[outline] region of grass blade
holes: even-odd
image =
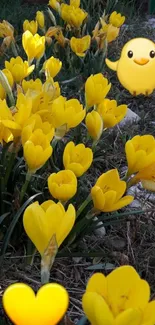
[[[0,266],[0,267],[2,266],[2,262],[4,257],[4,255],[8,246],[11,236],[16,225],[20,217],[24,211],[27,206],[33,201],[33,199],[42,194],[43,193],[38,193],[34,195],[29,198],[20,208],[15,215],[8,229],[4,238],[3,244],[1,249]]]

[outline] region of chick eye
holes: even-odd
[[[130,49],[130,52],[129,50],[127,54],[129,58],[132,58],[133,57],[133,53]]]
[[[155,53],[152,49],[152,51],[150,51],[150,57],[153,58],[155,57]]]

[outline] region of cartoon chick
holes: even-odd
[[[152,93],[155,87],[155,43],[149,39],[141,38],[135,38],[126,43],[122,50],[121,55],[119,61],[113,62],[106,58],[106,63],[109,68],[115,71],[117,71],[117,75],[120,82],[124,87],[124,88],[128,89],[131,94],[135,96],[141,94],[148,95]]]

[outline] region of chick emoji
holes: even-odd
[[[117,75],[120,82],[131,94],[135,96],[141,94],[148,95],[152,93],[155,87],[155,43],[148,39],[142,38],[135,38],[126,43],[122,50],[120,59],[118,61],[112,62],[108,59],[106,59],[106,63],[109,68],[115,71],[117,71]]]

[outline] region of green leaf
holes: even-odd
[[[86,270],[94,271],[97,270],[112,270],[116,268],[116,266],[114,264],[110,263],[101,263],[99,264],[93,265],[86,268]]]
[[[4,238],[1,250],[0,264],[0,268],[2,265],[3,259],[7,248],[12,234],[15,227],[20,217],[24,211],[27,206],[33,201],[33,199],[42,194],[43,193],[37,193],[29,198],[20,208],[17,212],[12,220],[12,221],[8,229]]]
[[[85,325],[87,321],[87,319],[84,315],[77,323],[77,325]]]
[[[9,213],[5,213],[0,216],[0,225],[4,220],[4,219],[11,213],[7,212]]]

